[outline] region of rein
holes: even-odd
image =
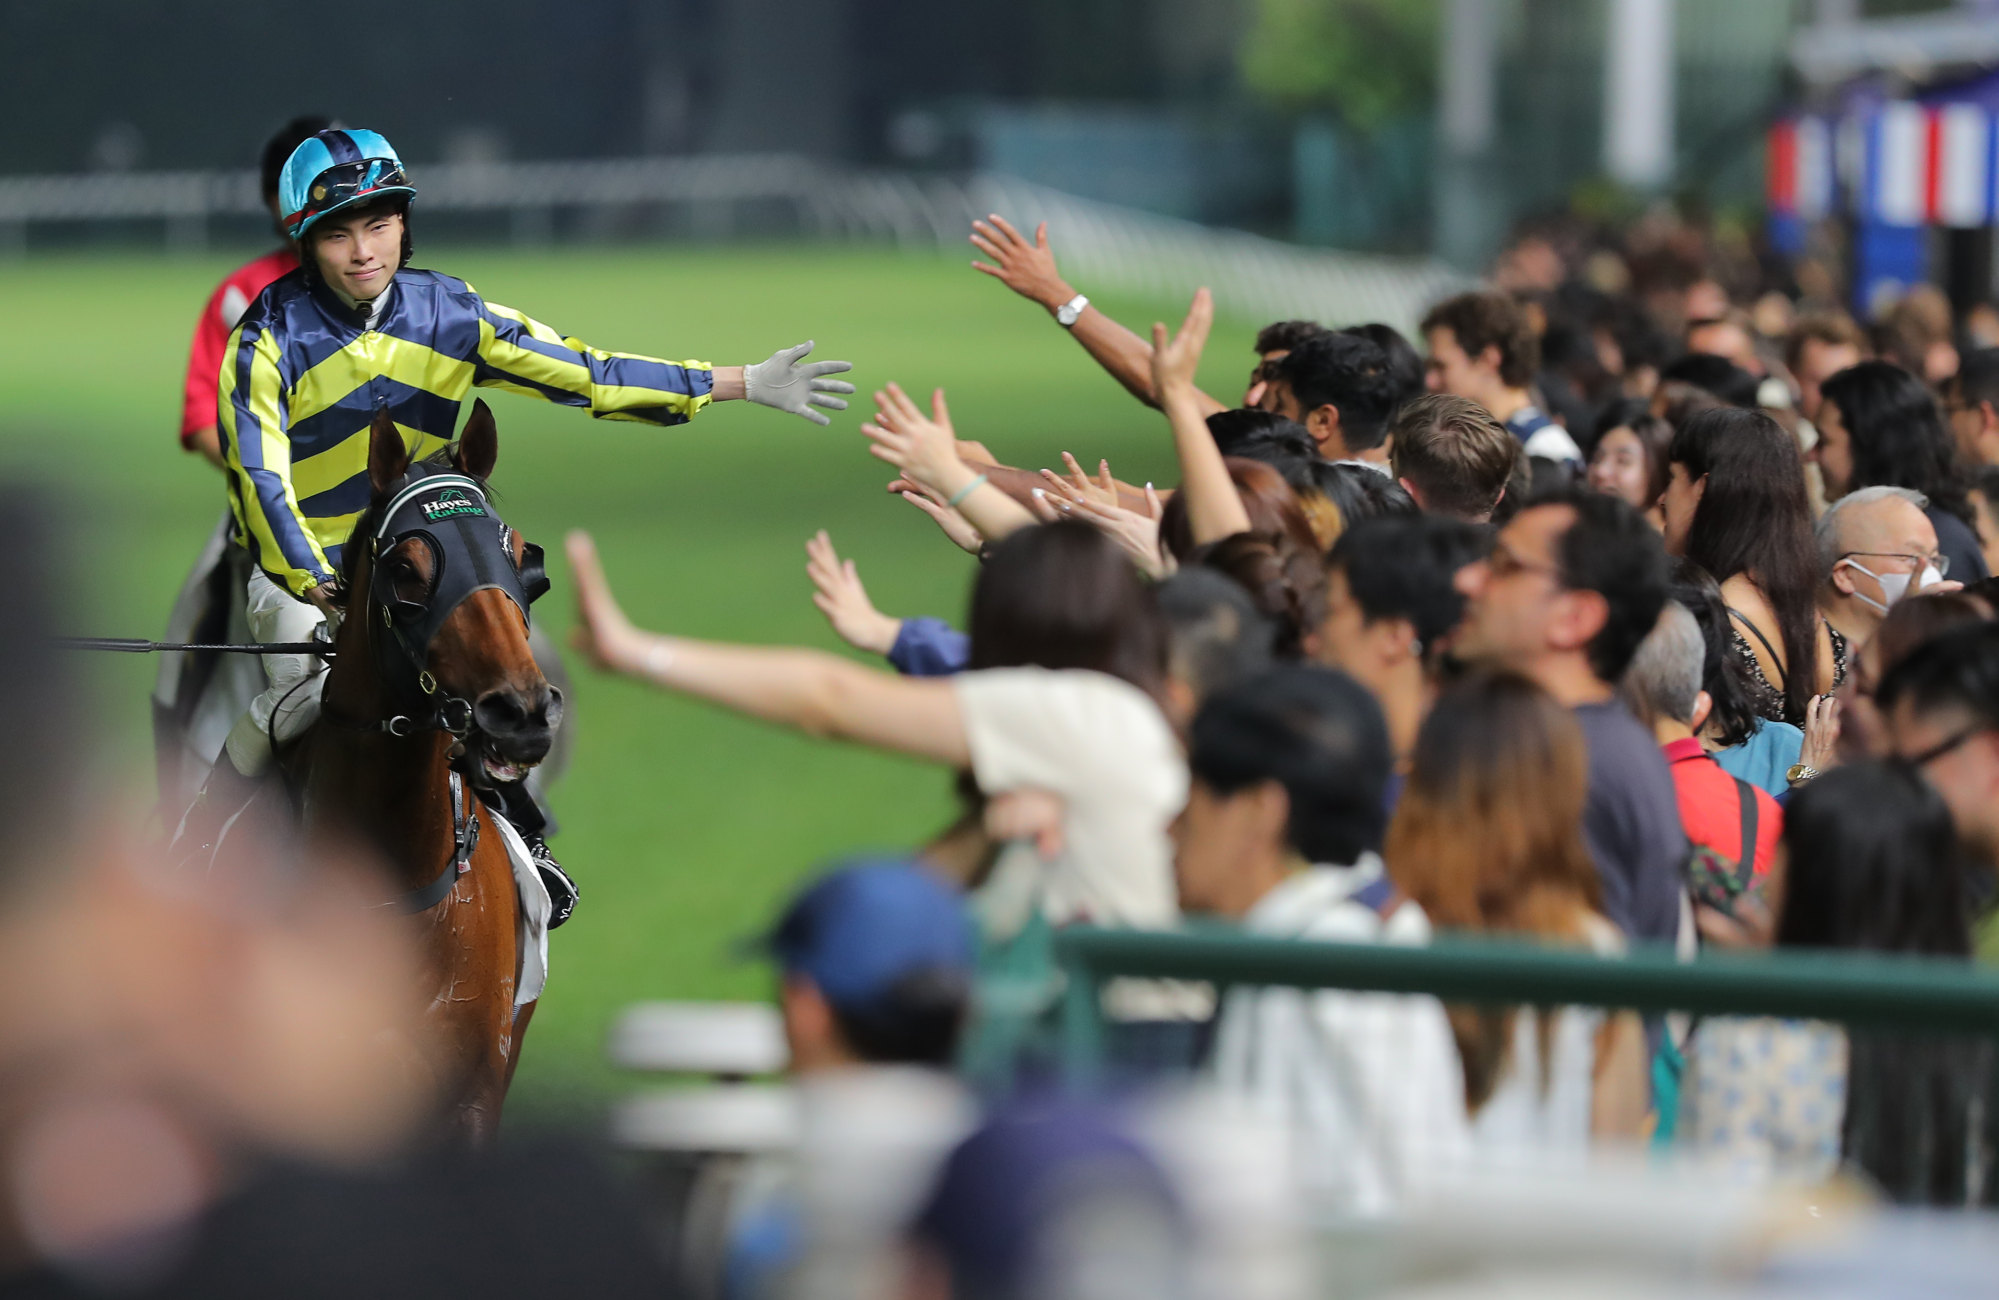
[[[329,643],[318,641],[282,643],[172,643],[133,638],[91,637],[56,637],[51,640],[58,649],[134,653],[181,652],[215,652],[269,654],[309,654],[327,659],[337,653]]]

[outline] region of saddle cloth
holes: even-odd
[[[517,983],[514,1003],[517,1008],[537,1000],[545,987],[548,967],[548,923],[552,908],[550,897],[521,836],[505,818],[482,804],[486,826],[501,836],[511,864],[520,904],[520,919],[517,942]]]

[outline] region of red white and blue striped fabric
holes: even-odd
[[[1999,132],[1990,109],[1971,103],[1922,104],[1895,100],[1835,125],[1824,118],[1804,114],[1777,122],[1770,131],[1767,166],[1768,202],[1778,215],[1814,221],[1832,211],[1836,179],[1860,218],[1892,226],[1981,227],[1999,219]]]
[[[1810,115],[1779,121],[1770,132],[1767,171],[1769,205],[1774,212],[1808,221],[1820,220],[1834,210],[1835,180],[1832,126],[1826,119]]]

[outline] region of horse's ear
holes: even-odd
[[[409,461],[407,446],[387,407],[380,407],[376,412],[371,427],[368,465],[371,487],[376,498],[386,496],[407,472]]]
[[[490,477],[497,461],[497,431],[490,409],[482,399],[478,399],[461,432],[453,456],[454,465],[460,472],[483,481]]]

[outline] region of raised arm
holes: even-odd
[[[899,386],[890,382],[885,392],[876,392],[876,421],[860,426],[871,441],[870,453],[894,466],[906,478],[958,512],[989,542],[995,542],[1021,527],[1036,522],[1027,510],[991,481],[991,471],[974,470],[960,457],[942,389],[933,390],[931,414],[926,417]]]
[[[817,651],[723,644],[647,632],[633,626],[616,603],[588,533],[571,532],[567,547],[581,613],[574,643],[601,668],[720,706],[741,714],[824,737],[835,738],[957,766],[970,763],[968,741],[956,694],[947,680],[900,677]]]
[[[1076,290],[1060,277],[1047,236],[1047,222],[1038,225],[1033,242],[1029,242],[1004,218],[994,213],[983,221],[975,221],[970,241],[992,262],[973,261],[972,267],[995,278],[1052,314],[1077,296]],[[1093,359],[1137,399],[1150,406],[1159,406],[1151,368],[1151,348],[1147,341],[1091,305],[1086,305],[1069,331]],[[1202,416],[1228,408],[1221,401],[1195,390]]]
[[[814,587],[812,601],[838,636],[852,647],[879,655],[888,655],[901,633],[904,620],[881,613],[869,597],[853,560],[839,557],[827,532],[822,529],[806,543],[808,576]]]
[[[1250,530],[1250,519],[1207,424],[1192,380],[1212,324],[1212,299],[1206,287],[1197,292],[1178,335],[1170,339],[1164,323],[1153,324],[1153,378],[1173,435],[1194,544],[1201,545]]]

